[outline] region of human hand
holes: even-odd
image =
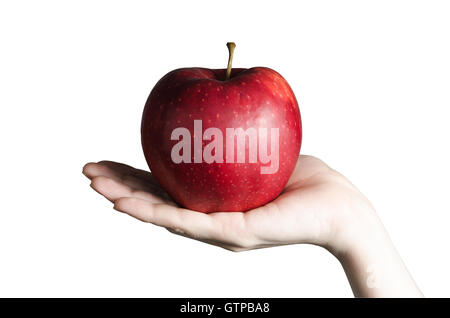
[[[86,164],[82,171],[91,181],[92,188],[114,203],[114,209],[128,214],[140,220],[167,228],[170,232],[222,247],[233,251],[237,251],[288,244],[307,243],[318,245],[327,249],[338,258],[344,268],[355,296],[370,297],[418,297],[422,296],[394,247],[369,201],[343,176],[315,157],[300,155],[295,169],[283,192],[273,201],[263,206],[247,212],[218,212],[206,214],[185,209],[178,206],[158,184],[149,171],[139,170],[123,164],[107,161]]]
[[[98,192],[114,203],[114,209],[124,212],[142,221],[165,227],[171,232],[236,251],[287,244],[308,243],[319,245],[334,251],[343,251],[346,247],[346,239],[361,230],[361,225],[374,218],[373,208],[364,196],[344,177],[315,157],[301,155],[289,181],[281,195],[273,201],[263,206],[247,212],[219,212],[206,214],[185,209],[176,205],[159,185],[149,172],[132,168],[123,164],[106,161],[86,164],[82,172],[92,180],[91,186]]]

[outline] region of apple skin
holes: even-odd
[[[184,68],[171,71],[158,82],[151,92],[144,109],[141,127],[142,146],[147,162],[154,177],[176,203],[188,209],[207,213],[212,212],[243,212],[263,205],[273,200],[281,193],[294,169],[300,152],[302,134],[301,119],[297,101],[293,92],[284,78],[272,69],[261,67],[246,69],[232,69],[231,78],[225,81],[225,69]],[[205,163],[194,163],[192,146],[192,163],[174,163],[171,158],[171,150],[178,140],[171,140],[171,132],[178,127],[186,127],[193,138],[194,128],[194,120],[202,119],[203,131],[210,127],[219,128],[224,134],[224,157],[226,152],[225,141],[225,129],[241,127],[245,130],[250,127],[279,128],[279,170],[273,174],[260,174],[260,167],[268,164],[257,163],[248,163],[248,152],[245,163],[224,163]],[[203,147],[211,141],[203,141]]]

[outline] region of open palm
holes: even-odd
[[[119,163],[108,161],[86,164],[82,172],[91,180],[92,188],[114,203],[114,209],[128,214],[140,220],[167,228],[171,232],[235,251],[295,243],[310,243],[327,247],[332,240],[334,244],[345,235],[344,226],[363,219],[357,214],[372,210],[368,201],[345,177],[330,168],[320,160],[314,157],[301,155],[295,169],[283,192],[274,201],[248,212],[218,212],[206,214],[179,207],[158,184],[150,172],[138,169]]]

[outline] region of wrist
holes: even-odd
[[[326,247],[342,264],[347,258],[360,257],[376,247],[387,243],[389,239],[388,235],[381,221],[372,207],[360,209],[354,213],[350,213],[337,224],[335,230]]]
[[[341,264],[348,278],[355,296],[360,297],[421,297],[423,296],[410,275],[393,244],[382,223],[373,211],[353,232],[349,231],[339,246],[334,245],[331,251],[337,258]]]

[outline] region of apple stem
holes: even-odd
[[[229,80],[231,75],[232,65],[233,56],[236,45],[234,42],[229,42],[226,44],[229,52],[228,64],[227,69],[226,76],[225,80]]]

